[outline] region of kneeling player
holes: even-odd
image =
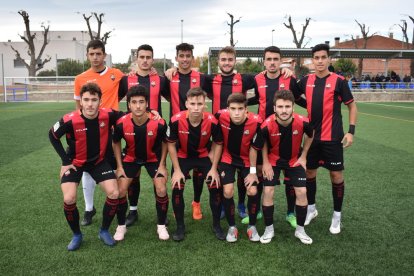
[[[147,112],[148,102],[148,91],[144,86],[138,85],[130,88],[127,94],[127,104],[131,112],[118,120],[114,130],[113,143],[113,148],[117,163],[117,172],[119,191],[119,204],[117,216],[118,220],[118,226],[114,238],[117,241],[122,241],[127,230],[125,225],[127,206],[126,194],[129,186],[134,178],[138,175],[142,166],[145,166],[148,173],[153,180],[155,194],[157,215],[158,217],[157,232],[160,240],[169,240],[169,235],[165,223],[169,200],[166,187],[167,177],[166,160],[167,150],[167,146],[165,142],[166,124],[163,119],[153,120],[151,113]],[[122,160],[121,153],[121,139],[126,140],[126,148],[125,155]]]
[[[306,180],[306,158],[308,150],[312,142],[313,131],[308,122],[308,120],[300,115],[293,113],[294,97],[291,91],[282,90],[275,93],[274,100],[274,114],[268,117],[263,123],[261,127],[265,144],[262,151],[263,161],[264,190],[263,205],[262,207],[266,226],[265,231],[260,240],[263,243],[269,243],[274,236],[273,219],[274,207],[273,202],[274,186],[280,184],[279,179],[281,170],[284,170],[285,177],[294,187],[296,198],[296,206],[297,226],[295,232],[295,236],[300,239],[303,244],[311,244],[312,240],[305,232],[304,227],[307,211]],[[304,143],[302,153],[300,153],[303,137],[304,135]]]
[[[117,210],[118,202],[118,188],[115,175],[111,166],[105,158],[109,142],[111,128],[119,117],[119,113],[110,109],[99,108],[101,101],[102,92],[96,84],[89,83],[82,86],[80,93],[80,103],[81,109],[67,114],[52,127],[49,132],[49,138],[54,148],[62,160],[62,166],[60,171],[61,185],[64,203],[64,211],[66,219],[74,235],[67,248],[70,252],[76,250],[80,247],[83,238],[79,224],[79,212],[76,205],[77,192],[77,188],[82,176],[83,172],[88,172],[97,183],[99,183],[106,194],[106,201],[103,208],[103,216],[102,225],[99,233],[99,237],[106,245],[113,246],[115,242],[110,234],[108,230]],[[64,135],[66,135],[66,140],[69,148],[66,154],[60,139]]]
[[[206,94],[200,87],[195,87],[190,89],[187,93],[186,107],[188,111],[182,111],[172,116],[167,134],[168,148],[173,167],[173,172],[171,181],[172,185],[172,202],[177,225],[177,229],[173,236],[174,241],[180,241],[184,239],[185,235],[184,212],[184,200],[183,195],[185,183],[185,176],[192,170],[197,169],[202,174],[202,178],[208,179],[208,185],[210,196],[210,206],[213,216],[213,231],[219,240],[225,240],[225,235],[220,225],[220,216],[221,194],[219,189],[220,181],[217,169],[218,162],[221,150],[221,145],[216,144],[219,140],[219,131],[216,118],[208,112],[204,112]],[[208,146],[212,136],[214,152],[212,162],[209,157]]]
[[[216,115],[218,118],[223,141],[223,152],[219,166],[219,170],[223,186],[224,204],[225,212],[229,227],[226,239],[229,242],[236,242],[238,238],[238,231],[236,227],[234,215],[234,184],[236,171],[239,170],[247,189],[249,221],[247,232],[250,241],[258,242],[260,237],[255,226],[258,207],[257,188],[256,186],[258,182],[256,171],[257,150],[261,149],[263,145],[263,140],[261,135],[260,126],[262,121],[259,116],[247,111],[247,100],[244,94],[240,93],[233,93],[227,98],[228,108],[220,111]]]

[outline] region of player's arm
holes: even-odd
[[[301,93],[300,90],[298,83],[296,79],[292,77],[290,81],[290,89],[292,92],[295,98],[295,103],[300,106],[306,109],[307,105],[306,99],[304,95],[304,94]]]
[[[122,147],[121,143],[122,135],[122,124],[119,124],[115,126],[113,136],[112,142],[112,146],[117,165],[116,174],[117,178],[126,177],[126,176],[125,172],[123,168],[122,157],[122,151],[121,147]]]
[[[268,144],[266,141],[263,146],[262,153],[263,162],[262,169],[262,173],[264,178],[268,180],[272,180],[274,176],[274,172],[271,164],[268,158]]]
[[[247,105],[255,105],[259,104],[259,96],[257,84],[255,81],[253,86],[254,92],[254,96],[249,98],[248,97],[248,101]]]
[[[212,184],[215,182],[218,189],[220,185],[220,177],[217,170],[219,161],[222,153],[222,149],[223,145],[222,144],[218,144],[214,142],[213,143],[212,149],[213,147],[214,149],[212,164],[210,171],[207,174],[206,178],[208,179],[210,178]]]
[[[343,139],[342,142],[344,148],[348,147],[352,145],[355,132],[355,128],[357,119],[357,107],[355,101],[354,101],[348,104],[347,104],[347,105],[349,113],[349,129],[347,133],[345,134]]]
[[[122,77],[119,83],[118,92],[118,102],[119,102],[126,96],[128,89],[128,76],[122,76]]]
[[[169,142],[168,145],[168,151],[172,164],[174,171],[174,172],[171,178],[172,188],[173,188],[177,185],[180,190],[181,188],[181,183],[185,181],[185,177],[181,170],[178,159],[176,147],[176,142]]]
[[[168,174],[166,166],[166,160],[168,149],[168,143],[165,141],[163,141],[162,144],[161,154],[159,166],[156,173],[155,177],[165,177],[166,181],[168,178]]]
[[[311,136],[307,136],[309,135],[305,133],[304,136],[304,140],[302,152],[300,156],[297,161],[293,164],[293,167],[295,167],[299,165],[303,167],[306,171],[306,166],[307,156],[308,152],[313,140],[313,132]]]

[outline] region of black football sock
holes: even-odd
[[[138,203],[140,192],[140,180],[139,176],[135,178],[134,178],[131,183],[128,189],[128,197],[129,205],[132,206],[136,207]]]
[[[168,195],[166,195],[163,197],[161,197],[155,194],[156,204],[157,215],[158,221],[158,225],[165,225],[166,217],[168,210],[168,206],[169,200]]]
[[[268,226],[272,225],[273,224],[274,206],[275,205],[267,206],[262,205],[262,209],[264,218],[265,225]]]
[[[76,203],[72,204],[68,204],[64,203],[64,213],[67,221],[71,229],[74,234],[81,234],[79,223],[79,213]]]
[[[263,184],[264,180],[263,177],[258,177],[259,182],[257,186],[257,200],[256,198],[257,205],[260,209],[261,206],[261,202],[263,190],[264,185]]]
[[[125,225],[126,215],[126,213],[128,205],[126,198],[127,197],[121,197],[123,198],[119,198],[119,200],[117,212],[117,217],[118,225]]]
[[[237,181],[238,195],[238,204],[244,204],[246,196],[246,190],[247,192],[245,185],[244,186],[244,181],[240,174],[238,173]]]
[[[210,198],[209,199],[210,207],[212,212],[213,218],[213,223],[214,225],[218,225],[220,223],[221,207],[221,197],[220,192],[217,188],[209,187]]]
[[[203,183],[204,179],[203,178],[203,174],[197,171],[198,170],[193,170],[193,174],[192,178],[193,180],[194,194],[194,198],[193,200],[198,203],[200,202],[201,196],[203,189]]]
[[[296,211],[297,225],[302,226],[303,228],[306,219],[307,211],[307,205],[303,206],[296,205]]]
[[[257,194],[253,196],[248,195],[248,202],[247,204],[249,216],[249,225],[254,225],[256,224],[258,208],[259,207],[258,202],[258,194]]]
[[[184,211],[185,205],[183,195],[184,190],[182,189],[174,188],[172,192],[172,204],[174,212],[177,225],[184,225]]]
[[[119,199],[111,199],[108,197],[107,196],[103,209],[103,216],[101,229],[104,230],[108,230],[113,219],[117,212]]]
[[[235,220],[234,216],[235,210],[234,201],[233,197],[229,198],[224,198],[224,205],[226,217],[228,222],[229,226],[235,226]]]
[[[285,184],[285,191],[287,203],[287,214],[290,214],[295,212],[295,207],[296,197],[295,193],[294,186],[290,184]]]
[[[316,187],[316,178],[308,178],[306,179],[307,197],[308,203],[309,205],[313,205],[315,204],[316,192],[317,188]]]
[[[332,183],[332,192],[334,204],[334,211],[341,212],[344,194],[344,181],[338,184]]]

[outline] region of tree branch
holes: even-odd
[[[90,38],[90,40],[94,40],[93,34],[92,31],[90,24],[90,18],[92,17],[92,13],[88,18],[84,13],[83,16],[83,17],[86,22],[87,25]]]
[[[30,66],[29,65],[21,56],[18,50],[17,50],[11,45],[10,44],[11,49],[15,52],[16,59],[21,62],[23,62],[26,68],[29,69]]]

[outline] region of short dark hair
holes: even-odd
[[[329,57],[330,55],[330,48],[328,44],[322,43],[323,44],[318,44],[313,47],[312,50],[312,56],[313,56],[315,52],[325,50],[327,53]]]
[[[239,103],[244,104],[245,108],[247,105],[247,100],[246,96],[242,93],[231,93],[227,100],[227,104],[228,106],[232,103]]]
[[[136,54],[138,58],[138,52],[141,50],[151,51],[153,57],[153,50],[152,46],[151,46],[147,44],[142,44],[144,45],[140,45],[137,49],[137,50]]]
[[[102,92],[100,88],[97,83],[91,82],[85,84],[81,87],[80,94],[81,99],[83,95],[83,94],[87,92],[88,92],[92,95],[98,95],[98,97],[100,100],[102,96]]]
[[[176,46],[176,53],[178,56],[178,52],[181,51],[191,51],[192,55],[193,53],[194,46],[191,44],[186,43],[182,43]]]
[[[146,102],[148,102],[148,97],[149,97],[147,88],[145,86],[141,85],[134,85],[129,88],[126,96],[127,98],[127,103],[130,103],[130,101],[132,97],[141,96],[145,98]]]
[[[90,48],[94,49],[98,49],[98,48],[102,49],[103,53],[105,53],[105,44],[100,40],[91,40],[87,45],[87,53]]]
[[[206,92],[200,87],[196,87],[189,89],[187,93],[186,94],[187,98],[191,97],[195,97],[202,96],[205,98],[206,98]]]
[[[279,90],[277,91],[276,92],[274,96],[273,103],[275,105],[276,105],[276,101],[280,99],[285,100],[291,101],[293,106],[295,99],[293,93],[289,90]]]
[[[235,47],[229,46],[227,46],[221,49],[220,50],[218,54],[219,57],[221,53],[234,54],[232,55],[236,56],[236,52],[234,48]]]
[[[264,56],[265,56],[267,52],[276,53],[280,54],[281,56],[281,53],[280,48],[279,48],[275,46],[270,46],[264,49]]]

